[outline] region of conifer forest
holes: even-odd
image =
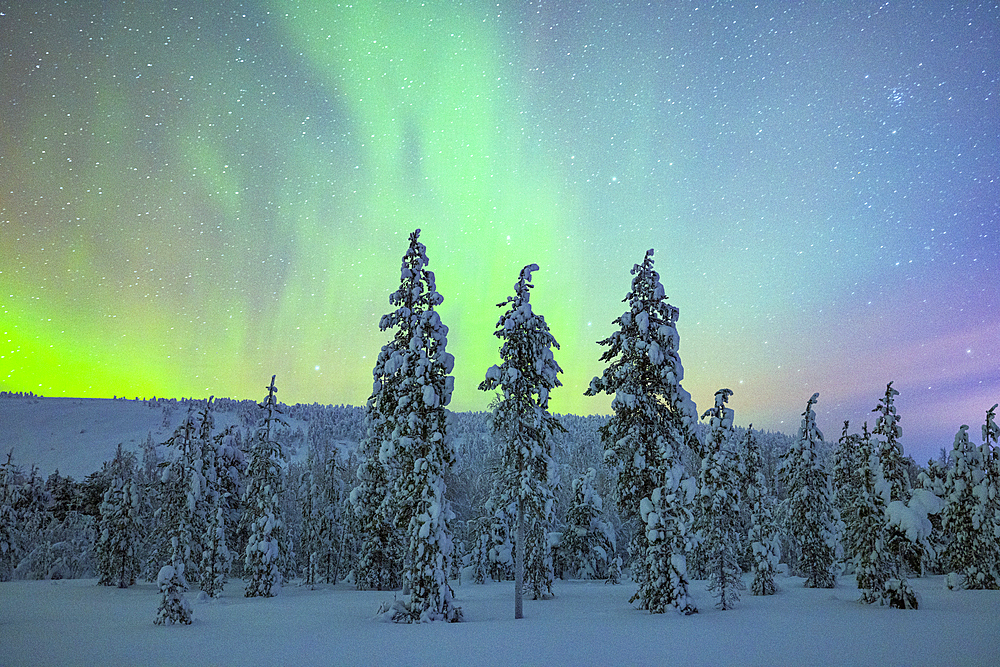
[[[515,581],[515,617],[522,617],[522,600],[558,597],[561,580],[594,580],[635,589],[630,601],[640,610],[698,613],[688,589],[693,580],[705,580],[714,609],[739,609],[742,597],[774,595],[779,571],[808,588],[856,587],[859,603],[918,611],[914,579],[942,574],[952,589],[1000,590],[1000,453],[995,405],[984,410],[982,425],[960,427],[951,448],[922,465],[907,456],[892,381],[873,400],[871,421],[828,438],[816,427],[817,393],[807,398],[796,434],[765,432],[735,426],[728,387],[717,391],[714,406],[699,416],[683,384],[676,307],[670,305],[650,251],[631,269],[632,285],[610,336],[601,342],[606,369],[587,391],[613,395],[611,416],[553,415],[547,397],[560,387],[556,336],[530,302],[534,264],[523,268],[496,324],[500,363],[485,370],[480,389],[494,394],[491,412],[448,412],[454,359],[447,351],[448,330],[435,309],[443,300],[416,229],[402,260],[400,283],[380,324],[388,340],[375,362],[373,392],[366,406],[283,405],[273,376],[260,401],[224,399],[141,400],[174,428],[166,440],[147,439],[135,452],[118,445],[113,457],[81,480],[26,467],[9,453],[0,470],[0,580],[96,578],[99,585],[127,588],[141,581],[156,583],[159,604],[150,603],[150,620],[157,624],[191,624],[191,596],[218,598],[239,578],[245,597],[274,597],[283,586],[349,586],[362,590],[394,591],[396,601],[376,612],[395,622],[462,621],[454,586]],[[7,394],[5,401],[45,401],[36,396]]]

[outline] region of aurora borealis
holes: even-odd
[[[631,268],[650,247],[671,303],[679,307],[684,384],[703,412],[717,388],[730,387],[737,424],[793,432],[810,394],[819,391],[819,425],[832,440],[848,418],[857,431],[892,379],[907,451],[921,463],[949,444],[963,422],[977,440],[984,411],[1000,399],[1000,7],[995,3],[846,3],[369,2],[77,2],[0,2],[0,389],[54,396],[225,396],[260,399],[273,373],[283,402],[365,403],[378,350],[391,336],[378,330],[411,230],[420,228],[444,303],[440,310],[456,360],[453,410],[485,410],[490,398],[476,387],[499,356],[493,327],[523,265],[537,263],[532,300],[559,342],[564,386],[552,393],[554,412],[606,413],[609,400],[583,396],[628,288]]]

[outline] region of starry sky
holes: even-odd
[[[817,418],[828,439],[836,439],[846,418],[858,431],[890,380],[898,390],[904,449],[922,463],[951,443],[959,424],[970,423],[975,442],[986,410],[1000,399],[1000,7],[997,3],[783,2],[358,2],[53,2],[0,3],[0,389],[72,397],[226,396],[261,399],[273,373],[284,402],[365,404],[377,351],[391,336],[378,330],[412,229],[420,228],[444,303],[440,310],[456,360],[453,410],[484,410],[491,397],[476,387],[500,355],[492,330],[523,265],[537,262],[532,302],[559,342],[564,385],[551,395],[555,413],[607,413],[610,399],[582,396],[623,305],[633,267],[650,247],[671,303],[678,306],[684,383],[703,412],[719,387],[731,387],[737,424],[794,433],[809,396],[818,391]]]

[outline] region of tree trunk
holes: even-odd
[[[515,555],[515,603],[514,618],[519,619],[523,618],[523,591],[524,569],[525,551],[524,528],[523,499],[519,497],[517,504],[517,533]]]

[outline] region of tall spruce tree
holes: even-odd
[[[922,569],[924,550],[919,541],[911,540],[902,526],[892,520],[892,512],[906,511],[906,503],[911,499],[912,491],[901,444],[902,432],[900,418],[895,409],[894,398],[900,394],[889,381],[884,395],[873,410],[879,415],[871,437],[877,461],[872,463],[876,468],[878,487],[885,508],[882,546],[885,554],[880,558],[885,564],[888,577],[885,589],[881,592],[880,602],[898,608],[917,608],[916,595],[909,583],[906,575],[908,567],[918,572]]]
[[[198,424],[194,400],[188,403],[187,414],[165,444],[174,451],[173,457],[161,464],[162,469],[159,494],[160,506],[156,512],[162,537],[155,553],[162,563],[165,556],[172,569],[170,580],[180,587],[182,592],[187,590],[188,577],[197,572],[196,538],[197,524],[196,506],[199,487],[195,468],[200,459],[197,440]]]
[[[982,444],[979,448],[983,469],[983,476],[977,491],[979,501],[978,514],[980,526],[981,556],[981,571],[976,585],[982,588],[995,590],[1000,588],[1000,450],[997,445],[1000,438],[1000,429],[995,421],[998,404],[994,404],[986,413],[985,422],[982,427]]]
[[[743,476],[736,456],[729,449],[732,434],[734,413],[726,404],[733,391],[721,388],[715,395],[715,406],[704,413],[703,418],[709,418],[709,432],[705,443],[699,485],[698,502],[701,508],[699,529],[709,582],[709,590],[717,598],[716,607],[722,610],[732,609],[739,598],[739,592],[745,588],[739,563],[742,538],[739,524],[740,508],[740,484]]]
[[[200,449],[197,438],[199,427],[194,401],[189,401],[187,414],[166,444],[176,451],[173,459],[162,464],[159,517],[167,543],[159,547],[158,554],[170,553],[169,562],[158,571],[157,582],[161,595],[161,601],[154,624],[192,623],[193,611],[183,594],[189,589],[188,576],[197,572],[196,537],[198,518],[197,513],[200,497]]]
[[[985,423],[982,429],[984,443],[978,447],[969,442],[968,425],[963,425],[956,436],[951,456],[951,465],[945,483],[945,505],[942,515],[942,529],[951,538],[945,549],[944,559],[947,567],[962,577],[961,585],[968,589],[1000,589],[1000,524],[997,515],[997,494],[1000,490],[1000,463],[996,459],[997,454],[995,446],[1000,432],[995,421],[996,404],[987,412]]]
[[[495,335],[504,342],[500,349],[502,364],[491,366],[479,388],[484,391],[499,391],[493,410],[493,429],[503,443],[503,465],[507,474],[503,476],[508,485],[501,495],[516,504],[515,618],[523,618],[521,597],[524,576],[534,599],[550,596],[553,580],[552,565],[547,538],[553,515],[554,496],[550,487],[550,472],[555,469],[549,436],[554,432],[564,430],[558,420],[547,411],[550,391],[562,384],[557,377],[561,370],[551,351],[559,347],[543,317],[533,312],[530,302],[531,274],[539,269],[535,263],[521,269],[514,295],[497,305],[506,309],[497,322]]]
[[[856,532],[857,514],[857,500],[861,483],[860,477],[862,465],[867,463],[859,435],[849,433],[849,421],[845,421],[840,439],[834,454],[834,503],[841,519],[842,531],[843,560],[845,564],[845,572],[853,571],[856,548],[852,538]]]
[[[282,572],[287,550],[280,497],[283,490],[284,451],[281,443],[276,440],[278,425],[286,425],[276,398],[275,376],[272,377],[265,402],[259,405],[263,413],[257,424],[251,445],[247,470],[247,480],[243,503],[243,523],[249,537],[244,554],[245,597],[273,597],[282,586]]]
[[[337,452],[329,443],[311,442],[307,460],[307,470],[301,474],[299,495],[302,500],[302,550],[305,561],[304,583],[312,588],[318,583],[336,583],[337,575],[341,500],[340,481],[337,476]]]
[[[8,452],[5,463],[0,464],[0,582],[8,581],[11,577],[17,562],[17,549],[18,535],[17,516],[15,508],[17,494],[15,482],[15,470],[12,460],[13,448]]]
[[[804,577],[806,588],[831,588],[835,586],[836,534],[837,520],[828,476],[819,453],[819,447],[824,437],[817,426],[813,406],[820,396],[817,392],[808,400],[796,441],[784,455],[779,472],[787,491],[785,506],[786,534],[794,549],[789,569],[794,575]]]
[[[979,539],[977,534],[980,527],[977,517],[978,501],[975,495],[975,488],[982,478],[982,464],[979,451],[970,441],[968,435],[969,425],[962,425],[956,435],[950,457],[950,465],[945,483],[945,507],[942,513],[942,527],[946,535],[951,536],[944,553],[945,567],[965,578],[965,584],[974,586],[979,577],[980,561],[978,554]]]
[[[887,503],[884,492],[885,482],[880,473],[881,469],[877,453],[865,422],[862,435],[858,438],[860,455],[857,473],[858,485],[853,495],[852,506],[852,517],[846,537],[852,549],[852,558],[858,588],[862,590],[861,601],[867,603],[881,602],[885,595],[888,582],[891,577],[889,558],[886,545],[886,517]]]
[[[230,554],[229,573],[241,578],[243,559],[236,557],[244,552],[246,535],[239,530],[241,510],[241,502],[244,490],[244,480],[246,469],[246,456],[243,450],[241,431],[232,425],[217,436],[215,464],[216,472],[216,480],[222,512],[220,523],[224,525],[226,551]]]
[[[417,228],[410,236],[408,248],[402,259],[400,288],[389,297],[390,304],[397,309],[381,318],[380,330],[396,329],[393,343],[383,348],[374,371],[373,412],[378,415],[378,433],[383,437],[378,458],[397,473],[391,489],[391,518],[403,534],[403,595],[388,613],[395,622],[460,621],[461,615],[447,577],[453,546],[448,523],[454,515],[446,498],[445,475],[454,464],[454,448],[447,431],[447,407],[453,390],[454,357],[446,351],[448,329],[441,321],[436,309],[444,300],[437,291],[434,273],[427,269],[428,259]]]
[[[392,463],[387,457],[390,447],[391,430],[387,417],[380,412],[396,402],[390,398],[394,389],[394,378],[384,374],[386,363],[395,347],[394,342],[383,347],[375,367],[376,378],[375,389],[366,406],[366,435],[359,447],[360,462],[356,474],[358,483],[351,492],[349,500],[361,537],[354,582],[359,589],[391,590],[399,587],[402,565],[401,533],[394,524],[392,486],[396,473],[391,467]]]
[[[226,478],[226,462],[223,456],[228,445],[226,432],[214,437],[211,432],[214,421],[211,417],[211,396],[204,406],[201,437],[202,449],[203,509],[205,529],[203,537],[199,579],[200,589],[212,598],[220,596],[230,572],[232,556],[227,543],[229,528],[227,521],[229,483]]]
[[[909,501],[911,486],[903,456],[903,449],[900,441],[902,437],[902,429],[899,423],[900,419],[894,404],[894,398],[900,393],[892,387],[893,382],[888,382],[884,395],[872,411],[879,413],[872,434],[884,481],[889,485],[890,496],[887,502],[896,501]]]
[[[750,524],[748,536],[751,552],[751,566],[754,578],[751,584],[751,595],[773,595],[777,590],[774,578],[778,571],[780,555],[776,526],[773,515],[773,499],[769,492],[764,472],[761,451],[750,425],[747,430],[744,445],[746,468],[746,501],[749,508]]]
[[[634,535],[632,546],[632,574],[639,587],[631,601],[639,601],[640,608],[659,614],[671,607],[686,615],[698,611],[689,598],[686,560],[692,520],[691,509],[697,485],[687,474],[681,462],[684,447],[698,417],[689,393],[682,388],[683,370],[678,352],[679,337],[675,327],[680,311],[669,303],[657,272],[653,268],[653,249],[633,268],[631,289],[624,300],[629,309],[612,323],[620,328],[598,344],[608,347],[600,358],[609,364],[601,376],[593,379],[585,395],[604,393],[614,396],[611,405],[614,414],[600,432],[606,448],[606,463],[618,472],[617,501],[623,516],[642,526]]]
[[[139,521],[140,493],[136,478],[136,462],[134,453],[124,451],[120,442],[110,466],[111,478],[100,508],[100,524],[97,551],[98,568],[100,573],[99,584],[127,588],[135,583],[140,567],[138,551],[141,535],[141,526]]]
[[[324,508],[322,501],[323,497],[322,488],[323,480],[318,470],[315,448],[310,447],[307,462],[307,468],[301,475],[299,481],[299,495],[302,515],[301,544],[300,550],[304,560],[304,569],[303,584],[314,590],[319,578],[319,527]]]

